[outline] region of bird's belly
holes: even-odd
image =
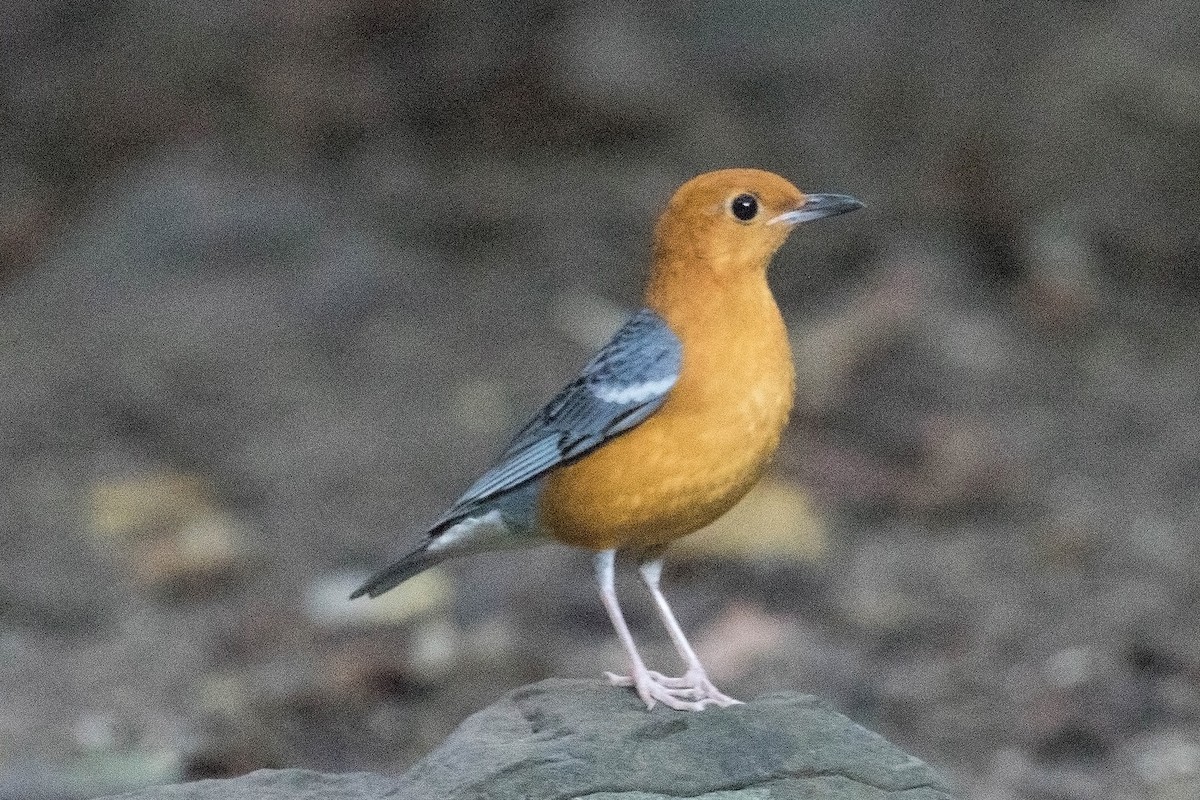
[[[655,547],[697,530],[725,513],[751,489],[776,449],[791,406],[791,383],[774,387],[741,387],[741,400],[733,404],[715,403],[707,407],[673,406],[670,401],[647,421],[575,462],[558,469],[547,477],[539,503],[539,515],[543,530],[565,543],[592,549]]]

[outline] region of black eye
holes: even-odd
[[[739,220],[744,221],[748,221],[754,218],[758,212],[758,202],[755,196],[747,193],[736,196],[731,202],[731,213]]]

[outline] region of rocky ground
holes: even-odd
[[[650,714],[636,696],[611,692],[605,682],[550,680],[519,688],[467,719],[452,736],[403,775],[387,777],[371,773],[323,773],[293,769],[257,771],[243,777],[152,787],[121,797],[125,800],[158,800],[162,798],[360,798],[525,800],[530,797],[660,800],[689,797],[705,800],[759,800],[764,797],[803,797],[818,800],[952,800],[946,781],[926,764],[845,718],[819,699],[795,693],[775,693],[746,704],[698,715],[659,707]]]
[[[795,419],[774,473],[733,522],[670,558],[666,589],[726,691],[748,697],[782,688],[811,693],[939,767],[975,798],[1195,797],[1200,765],[1200,641],[1195,634],[1200,458],[1196,252],[1196,10],[1186,3],[1032,4],[1020,14],[898,3],[774,10],[752,21],[722,2],[688,18],[551,6],[495,18],[473,9],[411,3],[395,13],[352,2],[217,11],[119,3],[106,10],[16,2],[3,34],[5,190],[0,205],[0,409],[0,797],[88,797],[149,781],[242,773],[260,767],[401,770],[506,690],[544,676],[588,677],[621,661],[581,553],[552,549],[452,563],[387,603],[345,605],[354,581],[415,534],[636,305],[652,217],[676,184],[702,170],[738,162],[770,167],[809,187],[857,193],[868,210],[802,231],[778,258],[773,281],[793,331],[803,380]],[[621,584],[636,632],[659,661],[671,652],[633,580]]]

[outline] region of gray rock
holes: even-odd
[[[397,779],[366,772],[338,774],[328,774],[302,769],[269,770],[262,769],[234,779],[201,781],[149,788],[119,796],[121,800],[149,800],[153,798],[177,798],[223,800],[279,800],[295,798],[321,798],[325,800],[353,800],[383,797],[395,789]]]
[[[121,796],[126,800],[161,798],[274,798],[278,797],[464,799],[587,798],[591,800],[664,800],[683,797],[711,800],[807,798],[936,800],[952,798],[944,780],[927,765],[841,715],[818,698],[792,693],[766,694],[742,706],[691,713],[660,708],[648,713],[632,693],[613,689],[594,681],[548,680],[516,690],[492,706],[470,717],[437,749],[399,779],[366,773],[330,775],[298,770],[260,771],[235,779],[155,788]]]

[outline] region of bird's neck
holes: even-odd
[[[712,270],[696,268],[695,264],[659,260],[654,266],[645,296],[645,306],[656,311],[683,340],[736,336],[741,332],[751,335],[786,336],[783,321],[766,279],[765,269]]]

